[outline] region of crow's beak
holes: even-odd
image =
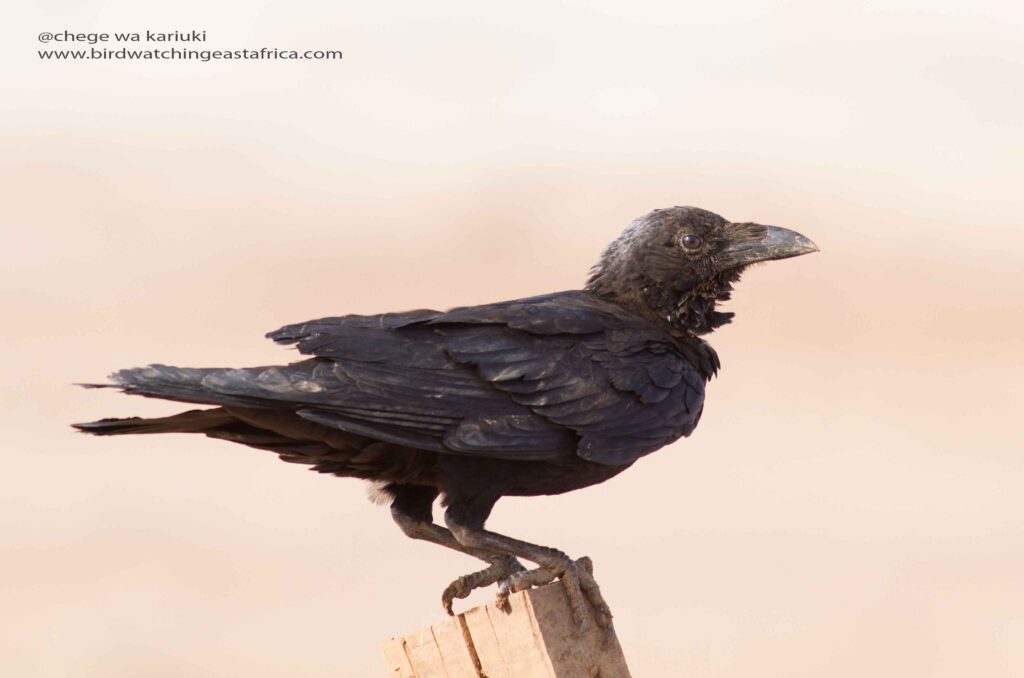
[[[749,265],[758,262],[788,258],[819,251],[817,246],[808,238],[794,231],[774,226],[764,226],[765,232],[763,236],[750,240],[743,240],[727,246],[715,260],[720,269],[729,269]]]

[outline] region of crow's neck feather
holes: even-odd
[[[614,270],[604,268],[599,265],[594,268],[586,285],[587,290],[601,297],[615,302],[659,324],[669,324],[675,331],[696,335],[706,334],[723,325],[730,323],[734,313],[716,311],[716,304],[729,300],[734,285],[740,278],[742,269],[734,269],[718,273],[709,278],[694,285],[680,285],[669,282],[653,280],[642,274],[630,276],[616,275]]]

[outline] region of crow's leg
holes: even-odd
[[[575,621],[582,631],[589,626],[589,616],[584,595],[594,607],[598,625],[610,629],[612,615],[593,577],[591,560],[585,557],[575,561],[559,550],[529,543],[486,530],[482,526],[494,502],[482,511],[477,502],[452,503],[446,512],[445,521],[455,539],[466,548],[509,554],[537,563],[540,567],[530,571],[513,573],[503,580],[498,595],[498,606],[508,611],[508,594],[512,592],[547,583],[559,577],[564,584]]]
[[[433,523],[432,516],[432,504],[438,493],[434,487],[403,485],[387,488],[395,497],[390,508],[393,518],[403,532],[410,538],[427,541],[467,554],[489,563],[489,567],[460,577],[449,584],[442,594],[442,604],[449,615],[453,614],[452,604],[455,598],[466,598],[475,588],[482,588],[506,579],[525,569],[513,555],[468,547],[460,543],[449,530]]]

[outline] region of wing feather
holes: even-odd
[[[299,414],[317,422],[364,435],[378,431],[380,439],[461,454],[477,454],[510,459],[553,459],[574,453],[598,463],[628,463],[692,431],[701,413],[706,374],[672,337],[610,303],[583,292],[569,292],[483,306],[455,309],[446,313],[424,310],[398,314],[328,318],[288,326],[268,335],[279,343],[296,344],[300,351],[329,363],[331,379],[320,369],[314,370],[327,398]],[[294,378],[264,377],[265,385],[302,383]]]

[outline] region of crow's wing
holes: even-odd
[[[695,364],[666,333],[585,292],[568,292],[515,301],[453,310],[328,318],[288,326],[267,335],[281,344],[296,344],[302,353],[316,357],[287,367],[209,375],[206,385],[224,393],[257,398],[276,388],[279,399],[294,405],[301,416],[321,424],[385,440],[443,452],[509,459],[555,459],[573,454],[603,464],[626,464],[692,431],[701,414],[705,381],[716,366]]]
[[[282,344],[296,344],[301,352],[315,357],[285,366],[232,369],[198,369],[153,365],[114,373],[112,386],[146,396],[232,407],[290,410],[311,422],[382,441],[440,452],[519,460],[555,460],[575,455],[602,464],[626,464],[692,431],[701,415],[705,383],[717,366],[717,357],[704,343],[687,347],[657,328],[586,292],[566,292],[534,298],[452,310],[328,318],[288,326],[267,335]]]

